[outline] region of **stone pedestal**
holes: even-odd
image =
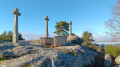
[[[54,45],[57,46],[66,45],[67,43],[67,37],[65,36],[54,36]]]
[[[40,38],[40,45],[49,45],[53,44],[53,38]]]

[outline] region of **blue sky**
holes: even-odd
[[[78,35],[78,36],[82,36],[82,34],[84,31],[88,31],[94,34],[93,35],[93,36],[99,38],[99,37],[103,37],[106,35],[105,32],[106,29],[105,28],[104,22],[111,18],[111,6],[115,4],[115,0],[0,0],[0,35],[3,31],[7,30],[6,31],[10,30],[13,31],[14,25],[14,14],[12,14],[12,12],[15,8],[19,8],[19,12],[21,13],[21,16],[19,16],[19,33],[20,31],[27,40],[29,37],[34,39],[39,36],[44,36],[45,30],[45,22],[44,17],[47,16],[49,17],[50,21],[48,22],[49,24],[49,32],[50,36],[51,36],[55,35],[52,33],[56,30],[55,29],[56,22],[63,21],[67,21],[68,23],[71,19],[73,25],[72,26],[72,32]],[[35,35],[36,37],[33,36],[33,37],[30,35]]]

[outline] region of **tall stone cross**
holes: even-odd
[[[48,22],[49,20],[47,15],[44,19],[46,21],[45,28],[45,37],[48,38]]]
[[[69,36],[71,36],[72,32],[72,22],[70,20],[69,25]]]
[[[13,36],[13,43],[17,43],[18,41],[18,16],[20,16],[22,14],[17,11],[19,11],[18,8],[16,8],[14,9],[16,10],[11,12],[15,15],[14,23],[14,27]]]

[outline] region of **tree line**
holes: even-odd
[[[0,40],[3,41],[12,41],[13,39],[13,32],[11,31],[7,31],[9,32],[4,31],[0,36]],[[19,38],[17,39],[21,40],[24,40],[21,33],[19,33]]]

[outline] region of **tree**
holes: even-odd
[[[107,25],[108,31],[106,31],[106,33],[111,35],[113,37],[114,41],[119,40],[120,38],[120,0],[117,0],[116,3],[116,5],[112,6],[111,10],[112,8],[112,18],[110,19],[106,22],[105,23],[106,27]]]
[[[89,45],[91,43],[89,42],[95,41],[91,38],[93,38],[92,33],[85,31],[83,34],[82,38],[84,41],[83,45]]]
[[[22,37],[22,35],[23,34],[19,33],[19,40],[24,40]]]
[[[0,40],[2,40],[2,36],[0,34]]]
[[[12,41],[12,33],[13,35],[12,31],[9,31],[6,38],[7,41]]]
[[[68,23],[65,21],[61,21],[57,22],[55,27],[56,29],[55,33],[54,31],[53,33],[57,34],[59,36],[68,36],[69,34],[68,35],[69,29],[69,23]]]
[[[6,32],[7,31],[3,32],[4,33],[0,35],[0,40],[5,41],[12,41],[13,37],[13,32],[12,31]],[[23,35],[19,33],[19,40],[24,40],[22,36]]]
[[[3,32],[3,34],[1,34],[1,39],[4,41],[6,41],[6,35],[7,37],[6,32],[7,31]]]

